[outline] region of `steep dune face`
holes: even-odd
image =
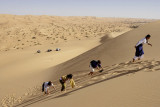
[[[152,38],[151,36],[150,43],[154,44],[153,45],[153,47],[151,47],[145,44],[144,47],[145,57],[143,58],[148,59],[158,58],[160,54],[159,48],[160,44],[159,39],[160,41],[160,35],[159,37],[160,32],[159,27],[160,29],[160,21],[159,21],[144,25],[134,30],[128,32],[114,39],[105,39],[103,42],[103,44],[81,55],[56,67],[57,68],[51,68],[51,70],[53,70],[57,71],[57,73],[56,77],[62,75],[73,72],[79,72],[84,71],[88,72],[89,70],[89,62],[93,59],[99,59],[102,61],[102,65],[105,66],[106,66],[127,61],[131,61],[135,54],[135,49],[134,47],[137,42],[141,39],[145,37],[147,34],[151,34]]]
[[[160,91],[159,93],[160,88],[159,84],[160,70],[160,61],[159,57],[160,51],[158,50],[160,45],[159,38],[160,31],[158,30],[160,25],[160,21],[158,21],[153,23],[147,24],[139,28],[132,31],[126,33],[114,39],[111,39],[104,37],[102,41],[103,43],[99,46],[71,60],[59,65],[54,68],[49,69],[50,73],[56,70],[56,74],[51,75],[51,79],[56,81],[58,91],[52,91],[51,95],[46,96],[39,94],[30,98],[25,100],[20,104],[18,105],[19,107],[24,106],[37,106],[41,107],[46,106],[57,106],[61,107],[65,106],[68,107],[72,106],[83,107],[81,106],[88,107],[98,107],[96,106],[105,107],[107,106],[112,107],[125,107],[123,106],[130,107],[159,107],[160,101]],[[141,61],[138,61],[134,63],[130,62],[131,61],[135,51],[134,47],[137,41],[145,36],[147,33],[152,35],[150,42],[154,45],[151,47],[144,45],[145,56],[145,60]],[[58,82],[58,77],[68,73],[74,73],[74,79],[77,86],[74,90],[67,86],[67,93],[61,93],[60,90],[61,85]],[[104,71],[100,73],[98,72],[91,77],[86,74],[89,72],[89,61],[93,59],[101,59],[104,67]],[[69,86],[69,83],[66,85]]]

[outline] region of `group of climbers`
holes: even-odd
[[[135,47],[136,48],[135,57],[133,58],[133,62],[135,62],[135,61],[138,57],[138,60],[142,59],[144,55],[143,46],[143,45],[147,43],[147,44],[151,46],[153,45],[149,43],[148,40],[149,40],[151,36],[148,34],[148,35],[137,43]],[[62,93],[64,91],[66,91],[66,81],[69,80],[70,82],[71,87],[73,88],[75,87],[75,83],[73,79],[73,75],[71,74],[67,74],[69,75],[62,76],[59,80],[60,83],[62,87],[61,88]],[[101,61],[99,60],[95,61],[97,60],[92,60],[89,65],[90,71],[88,75],[91,75],[92,76],[96,69],[100,71],[101,73],[103,70],[103,69],[101,65]],[[42,86],[42,90],[45,94],[49,94],[49,87],[53,87],[54,89],[55,90],[56,90],[54,84],[53,86],[53,82],[51,81],[47,81],[49,82],[44,82]]]

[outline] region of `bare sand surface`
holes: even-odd
[[[48,106],[63,106],[68,98],[67,96],[63,98],[63,96],[70,94],[69,98],[73,100],[74,105],[83,106],[74,99],[72,92],[79,94],[79,91],[84,94],[88,89],[104,83],[96,84],[108,78],[108,74],[110,78],[115,76],[132,72],[135,69],[139,69],[139,62],[132,65],[129,61],[134,55],[134,46],[137,41],[149,33],[156,37],[150,40],[154,43],[153,45],[157,46],[160,44],[157,42],[159,31],[156,26],[159,26],[159,22],[149,23],[151,24],[144,24],[154,20],[138,19],[110,18],[84,17],[69,17],[47,16],[32,16],[0,15],[0,41],[1,45],[0,50],[0,84],[4,87],[0,87],[1,95],[0,93],[1,105],[5,107],[8,106],[43,106],[43,102]],[[58,82],[58,78],[63,75],[69,73],[73,73],[75,77],[77,86],[74,91],[67,87],[67,93],[62,93],[59,91],[60,85]],[[103,64],[106,69],[102,74],[97,73],[93,78],[88,77],[87,74],[89,70],[88,66],[91,59],[101,59]],[[143,62],[143,67],[146,67],[145,64],[152,65],[146,62],[151,61],[153,66],[158,63],[159,64],[158,60],[154,60],[153,58],[158,58],[157,47],[149,48],[150,47],[145,48],[146,56],[147,61]],[[41,84],[45,81],[49,81],[47,80],[52,80],[57,87],[57,91],[48,96],[44,96],[41,92]],[[113,70],[120,70],[118,67],[131,66],[131,72],[130,70],[123,72],[124,71],[118,73]],[[78,95],[79,99],[83,99],[84,96]],[[60,48],[62,51],[55,51],[56,48]],[[63,99],[62,105],[57,102]],[[36,54],[37,50],[41,50],[41,53],[37,53]],[[45,52],[49,49],[53,50],[50,52]],[[87,96],[87,98],[92,100],[92,97]],[[97,86],[97,90],[101,90],[101,88]],[[123,82],[118,80],[120,84]],[[104,100],[107,96],[104,95]],[[109,68],[111,72],[108,73]],[[159,68],[156,68],[158,72]],[[93,94],[92,90],[90,94]],[[48,98],[53,98],[54,102],[53,100]],[[54,99],[56,96],[57,100]],[[100,40],[101,36],[103,38]],[[43,101],[49,100],[46,102]],[[123,34],[120,36],[118,35]]]
[[[83,54],[59,65],[52,67],[46,71],[54,70],[56,71],[53,76],[55,79],[54,83],[59,90],[56,91],[52,90],[50,95],[46,96],[39,92],[35,91],[36,94],[25,99],[21,103],[16,105],[17,107],[26,106],[34,107],[53,106],[57,106],[61,107],[65,106],[69,107],[70,106],[74,106],[81,107],[79,106],[91,107],[95,107],[99,106],[104,107],[108,106],[117,107],[125,107],[123,106],[130,107],[159,107],[160,103],[159,83],[160,71],[160,61],[159,56],[160,52],[159,50],[160,42],[158,42],[160,38],[159,33],[160,35],[159,25],[160,27],[160,20],[152,23],[144,25],[136,29],[123,34],[113,39],[103,39],[102,44]],[[148,46],[144,44],[145,58],[141,61],[136,61],[135,63],[131,62],[131,61],[134,56],[135,51],[134,47],[138,40],[144,37],[147,34],[151,34],[151,38],[150,43],[152,43],[153,47]],[[68,73],[73,73],[76,84],[76,88],[72,89],[67,85],[67,93],[60,93],[60,85],[57,78]],[[88,65],[91,59],[101,59],[104,70],[102,73],[97,72],[94,76],[91,77],[87,75],[89,71]]]
[[[117,107],[122,107],[126,106],[133,107],[150,107],[155,106],[153,107],[158,107],[159,105],[160,98],[159,93],[160,86],[157,84],[159,84],[160,68],[160,62],[157,58],[157,60],[150,60],[138,61],[134,63],[127,61],[129,62],[123,62],[119,64],[115,64],[110,66],[104,67],[104,71],[101,73],[97,72],[94,76],[91,77],[86,74],[88,73],[84,71],[83,73],[74,74],[74,79],[76,83],[76,88],[72,89],[69,87],[69,83],[67,83],[67,92],[62,94],[59,90],[55,91],[52,90],[51,94],[46,96],[41,93],[38,90],[34,92],[35,94],[29,97],[26,97],[21,103],[16,105],[16,107],[22,107],[26,106],[30,107],[57,106],[61,107],[66,106],[75,106],[79,107],[83,106],[88,107],[95,107],[99,106],[104,107],[108,106]],[[60,89],[60,84],[57,84],[58,80],[53,82],[55,83],[57,89]]]
[[[81,41],[77,40],[57,44],[53,46],[52,45],[42,46],[36,46],[31,48],[27,48],[22,51],[23,50],[13,50],[5,52],[6,53],[2,52],[0,54],[1,63],[0,61],[0,69],[1,73],[0,77],[1,79],[0,84],[10,84],[6,86],[5,87],[1,87],[0,91],[4,93],[1,94],[1,98],[5,96],[6,94],[11,93],[17,93],[18,91],[19,95],[26,91],[28,87],[28,89],[36,84],[42,84],[40,83],[48,79],[50,73],[46,72],[43,72],[44,70],[57,65],[75,57],[99,45],[100,43],[100,38],[93,38],[95,39],[85,40]],[[39,49],[41,50],[41,53],[36,53],[38,48]],[[57,47],[61,49],[60,51],[55,51]],[[54,50],[50,52],[45,52],[49,49],[50,49]],[[89,44],[91,45],[86,45]]]
[[[131,64],[133,63],[122,63],[118,66],[114,66],[114,65],[109,68],[105,69],[105,72],[96,75],[92,78],[86,77],[82,77],[77,80],[77,85],[80,87],[71,91],[71,88],[68,93],[67,91],[65,94],[58,95],[56,96],[57,93],[53,92],[53,94],[46,97],[42,100],[40,97],[38,101],[34,97],[32,102],[31,100],[30,103],[24,103],[25,106],[25,104],[29,107],[57,106],[61,107],[65,106],[69,107],[70,106],[83,107],[81,106],[88,107],[108,107],[106,106],[113,107],[159,107],[160,101],[160,91],[159,93],[160,88],[159,84],[160,70],[160,61],[151,60],[147,60],[142,62]],[[154,66],[150,69],[145,67],[148,66]],[[138,67],[141,66],[141,68]]]

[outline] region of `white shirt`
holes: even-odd
[[[140,40],[136,45],[136,47],[141,44],[145,44],[149,42],[145,39],[147,38],[144,38]]]
[[[44,85],[44,89],[46,93],[49,87],[48,84],[50,82],[45,82]],[[53,86],[53,82],[52,85],[50,86]]]

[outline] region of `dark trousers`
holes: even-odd
[[[139,57],[143,55],[144,53],[143,48],[143,44],[141,44],[136,47],[136,51],[135,56]]]
[[[64,91],[66,87],[66,85],[64,81],[60,80],[60,82],[62,86],[61,91]]]

